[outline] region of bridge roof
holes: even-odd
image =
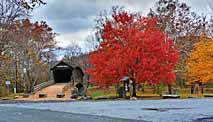
[[[53,64],[53,68],[52,66],[50,70],[53,70],[57,68],[67,69],[65,68],[73,69],[73,67],[67,63],[62,60],[62,61],[59,62],[54,65]]]

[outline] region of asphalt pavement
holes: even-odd
[[[122,119],[110,117],[101,116],[87,115],[82,114],[78,114],[63,112],[59,112],[48,110],[29,109],[24,108],[8,107],[2,107],[1,105],[0,110],[0,122],[145,122],[141,120]]]
[[[106,101],[82,101],[58,102],[53,102],[49,101],[45,102],[10,102],[8,101],[0,102],[0,122],[142,122],[146,121],[151,122],[213,122],[213,98],[207,98],[205,99],[174,99],[152,100],[140,100],[132,101],[128,100]]]

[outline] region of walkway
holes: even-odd
[[[45,100],[70,100],[70,96],[71,94],[70,90],[72,89],[66,87],[70,84],[66,83],[57,83],[53,85],[52,85],[38,91],[32,95],[31,95],[27,98],[18,98],[18,100],[25,100],[36,101],[40,100],[38,101]],[[57,94],[63,94],[66,96],[62,98],[57,98]],[[43,95],[42,94],[47,96],[43,98],[39,98],[39,95]]]

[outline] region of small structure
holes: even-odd
[[[127,76],[124,76],[124,77],[120,79],[121,80],[119,81],[123,83],[123,87],[120,87],[119,90],[119,96],[125,98],[126,98],[126,92],[130,92],[130,97],[136,97],[136,87],[135,89],[136,85],[134,79],[131,78]]]

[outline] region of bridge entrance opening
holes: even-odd
[[[53,72],[54,82],[57,83],[67,83],[71,81],[71,79],[73,67],[67,64],[62,61],[59,63],[51,69]]]

